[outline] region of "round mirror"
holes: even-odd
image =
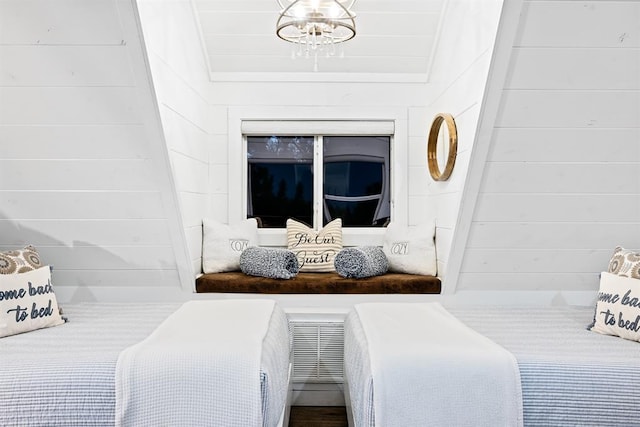
[[[428,138],[427,156],[429,172],[432,178],[437,181],[443,181],[448,179],[452,173],[455,162],[457,151],[457,129],[452,115],[445,113],[438,113],[435,117],[432,123]],[[439,166],[444,164],[444,170]]]

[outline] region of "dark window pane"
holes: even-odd
[[[378,206],[378,199],[371,200],[352,202],[329,200],[324,201],[332,219],[338,218],[342,218],[343,227],[363,227],[382,226],[383,222],[377,223],[375,217],[376,210]],[[328,223],[328,218],[325,218],[325,223]]]
[[[384,167],[384,163],[374,162],[352,161],[345,161],[343,162],[333,162],[325,164],[325,179],[324,184],[325,194],[332,195],[353,197],[373,195],[378,195],[382,193]]]
[[[291,217],[307,223],[313,223],[313,209],[312,205],[313,191],[313,138],[283,137],[248,137],[248,159],[249,163],[248,172],[248,217],[259,217],[264,228],[282,228],[286,226],[286,219]]]
[[[263,161],[276,162],[280,161],[308,163],[313,161],[314,137],[282,136],[266,136],[262,137],[250,136],[246,138],[248,143],[247,150],[247,157],[249,162],[256,161]]]
[[[333,219],[341,218],[345,227],[382,227],[390,218],[390,136],[324,136],[323,141],[323,194],[316,195],[316,203],[321,202],[324,207],[323,224]],[[305,136],[247,136],[248,187],[247,217],[260,217],[263,227],[286,228],[286,218],[293,218],[308,224],[314,224],[313,212],[314,200],[313,166],[315,137]]]
[[[325,211],[323,220],[324,224],[336,218],[342,218],[343,225],[349,227],[374,227],[383,226],[390,217],[390,137],[376,136],[326,136],[323,140],[323,150],[324,174],[323,178]]]
[[[313,223],[312,212],[312,186],[313,182],[312,165],[308,164],[276,164],[252,163],[250,167],[249,190],[250,204],[253,208],[249,215],[261,218],[263,227],[285,227],[287,218],[292,217],[309,224]]]

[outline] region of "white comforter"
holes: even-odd
[[[270,300],[227,300],[223,301],[191,301],[186,303],[168,318],[145,340],[124,350],[119,357],[116,369],[116,426],[202,426],[248,427],[262,425],[260,385],[260,366],[262,345],[275,304]]]
[[[399,426],[403,427],[424,425],[435,426],[477,427],[522,426],[522,401],[518,366],[513,355],[495,343],[464,325],[437,303],[405,304],[383,303],[357,304],[355,308],[362,324],[368,344],[373,381],[375,414],[376,425],[387,427]]]

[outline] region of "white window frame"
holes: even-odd
[[[394,131],[391,137],[390,169],[391,175],[390,204],[392,221],[401,225],[406,225],[408,216],[408,196],[407,187],[408,169],[407,148],[408,144],[407,131],[407,115],[406,110],[390,107],[370,108],[324,107],[272,107],[256,108],[230,107],[228,118],[228,214],[229,222],[235,222],[246,218],[247,206],[247,146],[243,131],[248,129],[249,122],[257,123],[261,126],[273,121],[273,134],[278,134],[278,123],[325,121],[340,122],[352,129],[356,126],[364,126],[362,133],[366,133],[366,126],[374,125],[378,122],[391,122]],[[344,227],[343,232],[343,242],[344,246],[369,245],[382,245],[385,228],[379,227]],[[259,229],[260,245],[286,247],[286,229]],[[305,123],[306,135],[321,133],[315,131],[323,129],[308,129],[308,123]]]

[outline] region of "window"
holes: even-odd
[[[247,137],[248,184],[247,217],[260,217],[263,227],[269,228],[278,227],[284,227],[287,217],[295,218],[308,224],[313,224],[313,181],[314,137],[281,137],[272,136],[268,137]]]
[[[246,135],[247,151],[247,217],[259,217],[264,228],[285,228],[287,218],[293,218],[318,228],[337,218],[341,218],[345,227],[383,227],[390,219],[390,161],[391,135],[342,136],[338,135],[262,136]]]

